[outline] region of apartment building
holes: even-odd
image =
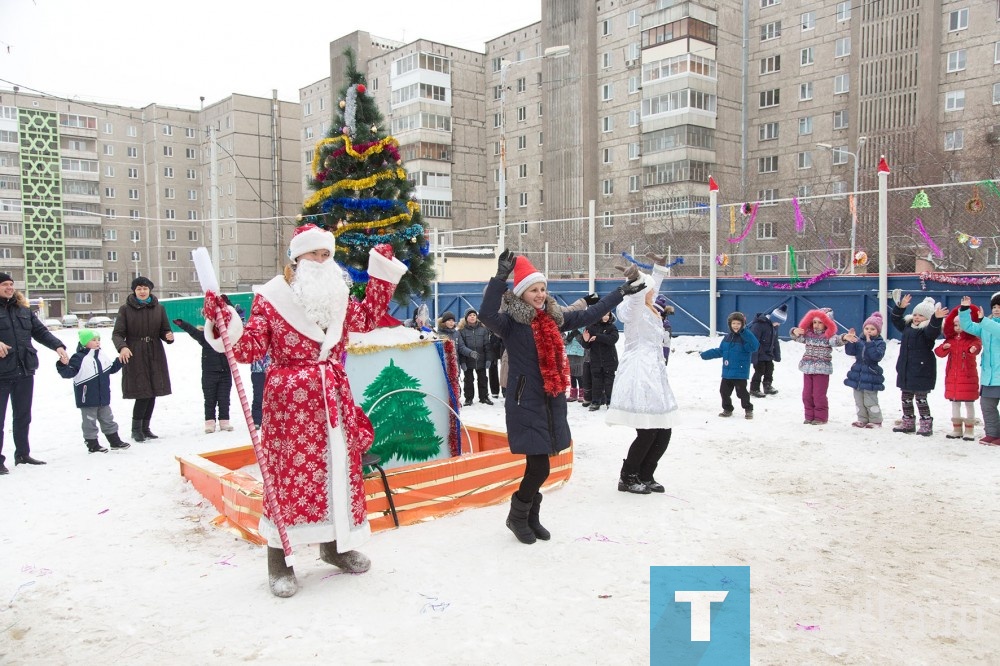
[[[0,265],[15,277],[15,285],[33,299],[42,298],[50,315],[114,313],[128,293],[131,281],[137,274],[151,277],[161,298],[201,292],[189,253],[197,246],[210,245],[213,210],[219,226],[221,281],[224,290],[244,289],[272,275],[282,262],[283,233],[301,206],[299,167],[299,105],[236,95],[200,110],[153,105],[131,108],[5,91],[0,93]],[[216,163],[216,189],[211,188],[212,156]]]

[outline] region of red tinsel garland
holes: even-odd
[[[458,427],[458,422],[453,410],[457,411],[459,404],[460,388],[456,346],[453,340],[449,339],[439,340],[443,345],[443,356],[447,381],[449,388],[449,400],[451,409],[449,411],[449,449],[453,457],[462,455],[461,446],[461,439]]]
[[[566,357],[563,341],[558,328],[553,319],[544,311],[537,311],[531,325],[539,360],[540,372],[543,379],[545,394],[552,396],[565,394],[568,384],[564,366]]]

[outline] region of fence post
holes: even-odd
[[[878,226],[879,260],[878,292],[879,310],[884,322],[888,322],[887,309],[888,292],[887,285],[887,228],[888,216],[887,187],[889,171],[885,158],[881,156],[878,169]]]
[[[596,259],[595,252],[596,236],[595,225],[595,212],[596,204],[595,200],[589,200],[588,230],[588,271],[589,275],[588,284],[588,293],[595,293],[595,288]]]
[[[715,260],[718,248],[717,220],[718,216],[717,205],[717,188],[709,187],[710,204],[710,241],[709,272],[709,338],[715,338],[717,333],[717,313],[716,309],[717,301],[717,264]]]

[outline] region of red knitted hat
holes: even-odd
[[[530,287],[539,282],[546,282],[544,275],[536,269],[526,257],[522,256],[517,256],[515,260],[513,294],[519,297]]]

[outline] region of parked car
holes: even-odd
[[[71,314],[67,314],[62,317],[61,323],[63,327],[69,328],[79,326],[79,320],[77,315]]]
[[[49,319],[44,319],[42,323],[50,330],[58,330],[62,328],[62,323],[60,320],[53,318],[47,318]]]
[[[85,328],[105,328],[112,327],[114,323],[111,318],[104,316],[93,316],[85,324]]]

